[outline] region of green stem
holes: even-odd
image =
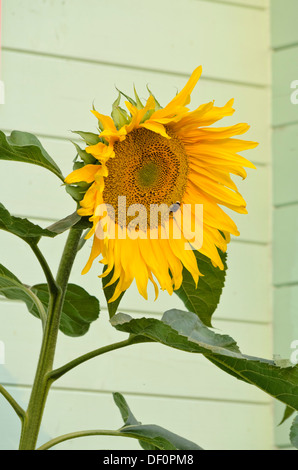
[[[26,288],[26,292],[28,296],[30,296],[36,307],[40,316],[40,318],[42,323],[43,331],[45,328],[47,318],[47,314],[44,308],[42,303],[38,297],[29,289],[31,288]]]
[[[111,430],[88,430],[84,431],[80,431],[62,435],[51,440],[39,447],[37,450],[47,450],[58,444],[59,444],[68,440],[74,439],[82,437],[97,436],[109,436],[124,437],[129,438],[140,439],[140,436],[136,436],[135,434],[131,434],[128,432],[122,432],[119,430],[115,431]],[[142,440],[152,444],[152,441],[142,436]]]
[[[42,253],[37,245],[33,243],[29,243],[29,245],[34,253],[39,262],[42,269],[45,275],[48,284],[49,290],[49,292],[55,294],[55,293],[57,289],[57,285],[49,266],[47,262]]]
[[[49,373],[52,371],[62,309],[69,277],[77,251],[77,247],[83,230],[71,229],[67,240],[61,260],[56,280],[50,279],[50,297],[47,320],[45,327],[41,348],[38,364],[27,411],[22,430],[19,449],[22,450],[33,450],[35,449],[46,401],[51,383],[49,379]]]
[[[23,409],[9,393],[1,384],[0,386],[0,392],[12,407],[23,423],[26,413]]]
[[[145,337],[137,337],[131,336],[126,340],[111,344],[97,349],[83,355],[73,360],[61,367],[52,371],[49,375],[49,379],[52,381],[55,381],[74,368],[89,360],[94,358],[105,353],[125,347],[130,345],[148,341]]]

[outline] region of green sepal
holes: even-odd
[[[150,95],[153,96],[153,97],[155,101],[156,107],[155,105],[155,110],[162,109],[162,107],[158,101],[157,100],[155,96],[151,91],[148,86],[147,84],[146,87]]]
[[[95,145],[100,142],[101,142],[99,135],[93,133],[80,131],[71,131],[74,133],[80,135],[80,137],[84,140],[86,144],[90,146]]]
[[[72,141],[71,141],[75,147],[78,155],[85,164],[94,164],[96,161],[95,157],[85,151],[86,150],[81,149],[79,145]]]
[[[142,123],[150,119],[150,118],[155,111],[155,109],[151,109],[147,111],[144,116],[142,120],[141,119],[141,123]]]
[[[138,95],[134,84],[134,92],[136,100],[136,105],[137,109],[143,109],[144,107],[144,106],[141,101]]]
[[[126,111],[119,106],[121,98],[121,96],[120,91],[118,96],[119,97],[115,100],[112,106],[112,110],[111,115],[117,129],[119,129],[124,126],[128,124],[130,119]]]
[[[87,183],[83,182],[79,182],[74,185],[65,185],[66,190],[69,195],[77,202],[81,201],[84,197],[86,192],[89,188],[91,185]]]
[[[137,107],[137,105],[136,101],[135,101],[130,97],[124,93],[116,87],[117,91],[129,101],[133,106]]]
[[[76,159],[75,161],[74,159],[73,170],[73,171],[83,168],[85,166],[84,163],[85,162],[81,162]]]

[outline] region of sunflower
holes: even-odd
[[[135,281],[141,295],[147,300],[147,287],[149,279],[153,284],[157,298],[159,287],[171,294],[180,287],[183,280],[183,266],[190,272],[196,284],[202,274],[198,268],[194,249],[208,257],[219,270],[224,268],[218,249],[225,252],[231,235],[239,236],[236,225],[220,206],[224,206],[239,213],[247,213],[245,202],[229,174],[246,177],[245,167],[255,168],[253,164],[237,153],[256,147],[257,143],[233,138],[246,132],[250,127],[244,123],[226,127],[209,127],[219,120],[234,113],[232,100],[222,107],[215,106],[213,101],[202,105],[193,111],[189,111],[190,96],[201,75],[202,67],[197,67],[185,86],[163,109],[150,90],[147,102],[144,106],[135,92],[135,101],[125,95],[127,111],[119,106],[121,94],[113,105],[111,117],[104,115],[93,109],[93,114],[98,118],[99,132],[97,142],[93,145],[87,145],[85,150],[94,160],[71,173],[64,181],[68,184],[85,182],[89,187],[80,203],[79,215],[88,216],[93,225],[86,238],[94,237],[90,257],[82,273],[87,273],[95,259],[101,256],[100,263],[106,266],[102,276],[113,273],[109,284],[117,283],[111,303]],[[120,198],[125,198],[126,207],[142,206],[147,214],[154,207],[169,207],[168,218],[159,213],[153,222],[143,215],[134,220],[131,215],[125,213]],[[181,221],[186,213],[191,217],[191,224],[196,221],[202,229],[202,237],[195,237],[192,230],[185,231]],[[117,236],[111,236],[109,221],[113,221]],[[98,236],[98,227],[104,219],[101,232],[106,236]],[[197,206],[203,207],[203,214],[195,210]],[[105,213],[98,211],[98,207],[105,207]],[[135,236],[126,236],[133,231]]]

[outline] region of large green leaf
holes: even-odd
[[[87,293],[82,287],[71,283],[68,284],[60,322],[60,329],[65,335],[75,337],[81,336],[87,333],[91,323],[95,321],[98,318],[100,310],[99,302],[97,298]],[[32,287],[32,290],[40,300],[45,307],[47,307],[49,300],[49,296],[48,289],[46,284],[40,284]],[[34,316],[39,316],[36,308],[34,306],[29,310]]]
[[[55,174],[64,182],[64,179],[60,169],[44,148],[41,143],[35,135],[25,132],[17,131],[13,131],[10,136],[7,136],[0,130],[0,160],[16,161],[35,164],[47,169]]]
[[[293,446],[294,447],[297,449],[298,449],[298,416],[297,414],[292,424],[290,432],[290,439]]]
[[[15,275],[1,264],[0,265],[0,294],[11,300],[16,300],[24,302],[26,304],[29,311],[34,307],[36,312],[37,312],[36,302],[38,305],[40,303],[36,301],[36,297],[29,287],[24,285]]]
[[[39,226],[34,224],[27,219],[22,218],[18,217],[12,216],[4,206],[0,202],[0,229],[7,231],[29,242],[37,242],[41,236],[54,237],[58,234],[55,231],[44,229]]]
[[[89,330],[90,324],[98,318],[100,309],[99,302],[97,298],[88,294],[82,287],[72,284],[68,284],[60,322],[60,330],[65,334],[69,336],[75,337],[84,335]],[[17,300],[25,303],[30,313],[39,318],[40,318],[40,311],[47,312],[49,297],[48,288],[46,284],[41,284],[30,287],[25,285],[12,273],[0,263],[0,294],[11,300]],[[46,319],[42,318],[43,322]]]
[[[239,353],[239,349],[235,341],[229,335],[221,335],[208,328],[199,320],[195,314],[174,309],[165,312],[161,320],[150,318],[133,319],[128,315],[120,312],[111,319],[111,323],[116,329],[139,336],[145,336],[153,341],[157,341],[165,345],[190,352],[202,353],[203,354],[218,352],[224,352],[232,356],[236,353]],[[177,331],[181,323],[183,324],[183,331]]]
[[[115,402],[119,409],[123,420],[125,424],[125,426],[138,426],[142,424],[142,423],[137,420],[131,411],[123,395],[117,392],[118,393],[113,393],[113,397]],[[139,440],[139,442],[142,448],[146,450],[158,450],[158,447],[155,446],[145,441]]]
[[[111,320],[112,325],[119,330],[135,335],[139,335],[177,349],[194,353],[200,353],[217,366],[229,374],[247,383],[255,386],[294,409],[298,410],[298,366],[280,367],[273,361],[241,354],[234,340],[228,336],[216,334],[203,325],[196,315],[190,312],[185,312],[177,310],[170,310],[163,315],[162,320],[151,318],[134,319],[124,314],[117,314]]]
[[[157,425],[142,425],[142,423],[136,420],[123,396],[119,393],[113,393],[114,400],[120,411],[122,417],[125,424],[119,431],[124,434],[130,435],[131,437],[138,438],[139,442],[143,449],[148,450],[202,450],[198,445],[192,442]]]
[[[196,444],[186,439],[159,426],[155,425],[140,425],[138,426],[125,426],[121,428],[120,432],[143,441],[146,440],[146,443],[150,444],[150,448],[149,446],[142,447],[148,450],[158,449],[163,450],[204,450]]]
[[[219,252],[225,268],[224,270],[220,270],[218,267],[214,267],[210,259],[197,251],[194,251],[199,269],[203,275],[199,279],[197,287],[190,273],[187,269],[183,268],[183,281],[181,287],[173,292],[183,301],[186,308],[197,315],[204,324],[208,326],[212,326],[211,322],[211,318],[218,305],[224,285],[227,266],[225,253]]]
[[[16,300],[22,300],[26,302],[28,298],[23,285],[16,276],[1,264],[0,265],[0,294],[3,295],[9,299]]]
[[[114,401],[118,408],[120,412],[125,425],[137,425],[141,424],[135,417],[131,411],[124,397],[121,393],[117,392],[115,392],[114,394],[113,392],[113,397]]]

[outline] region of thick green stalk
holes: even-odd
[[[59,329],[60,319],[69,277],[77,251],[78,244],[81,238],[82,230],[71,229],[66,243],[59,267],[55,285],[51,281],[50,292],[50,299],[47,320],[45,327],[41,348],[38,364],[27,411],[22,430],[19,448],[21,450],[35,450],[46,401],[51,383],[49,379],[49,375],[53,368],[54,357]]]

